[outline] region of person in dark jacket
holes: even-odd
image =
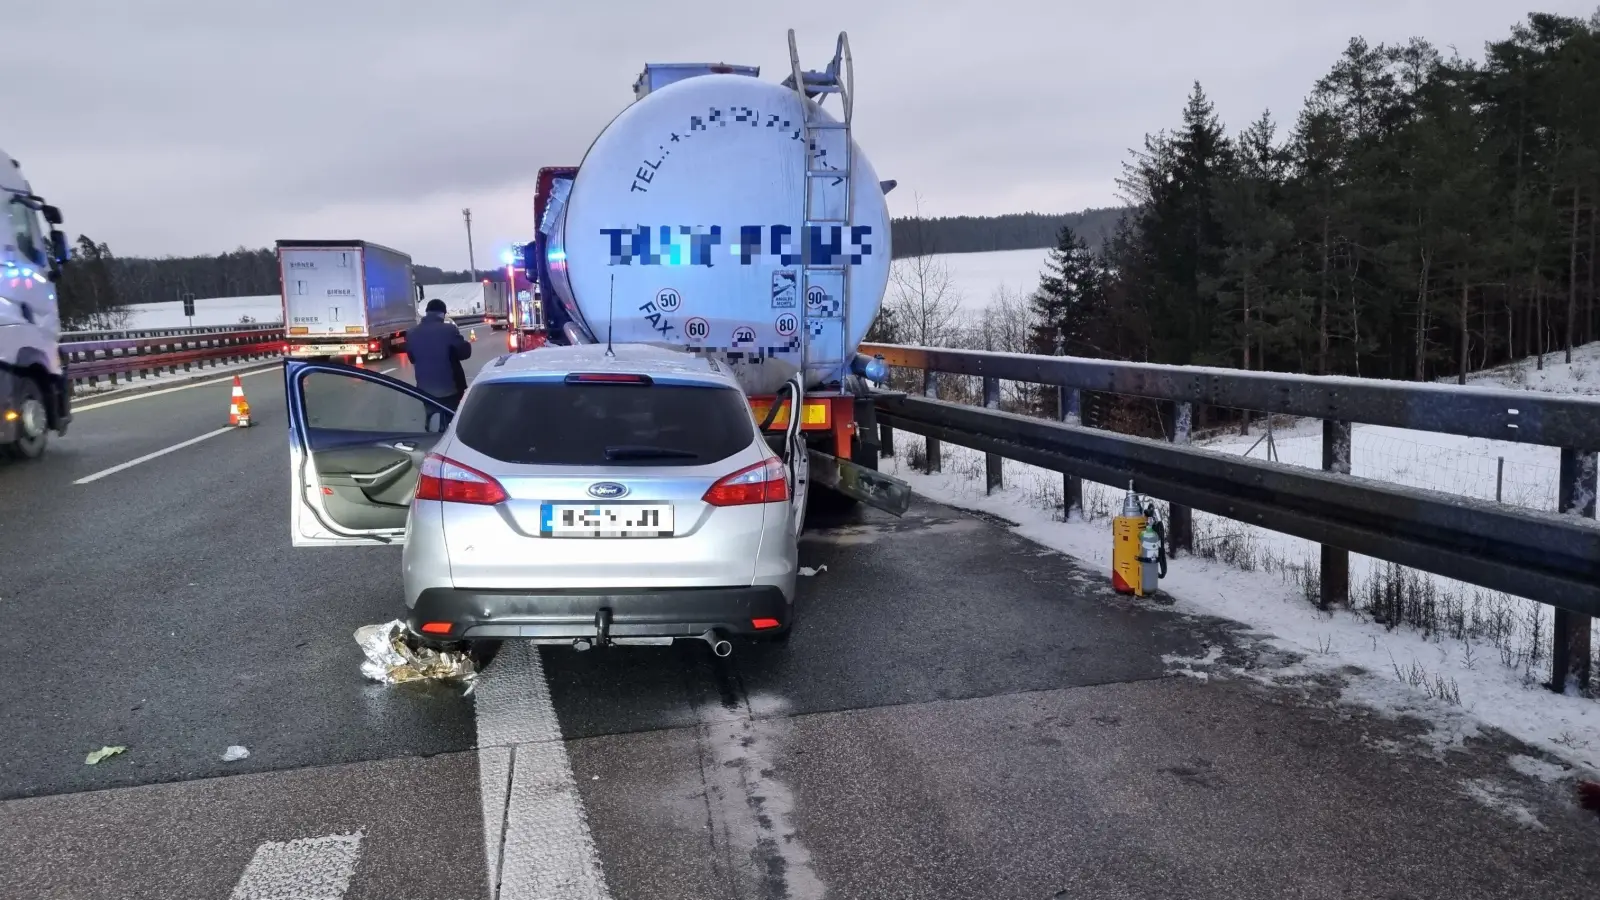
[[[462,362],[471,356],[472,346],[462,335],[457,327],[445,320],[446,306],[442,300],[433,299],[426,304],[424,317],[407,335],[407,351],[415,373],[415,382],[418,388],[455,410],[458,406],[467,387]]]

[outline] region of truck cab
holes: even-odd
[[[0,150],[0,284],[0,456],[33,460],[43,453],[51,430],[64,434],[70,419],[70,387],[58,342],[61,326],[57,286],[69,255],[59,210],[34,193],[16,160]]]

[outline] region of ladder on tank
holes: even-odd
[[[853,65],[846,33],[839,33],[835,55],[823,72],[801,70],[795,32],[787,31],[792,74],[783,82],[797,93],[802,109],[805,160],[803,223],[800,235],[801,364],[830,379],[836,373],[842,388],[849,362],[848,329],[852,279],[848,265],[852,248],[854,198],[852,172]],[[814,258],[813,248],[827,246],[834,228],[838,229],[840,251],[824,262]],[[842,121],[836,121],[823,114],[821,105],[831,93],[841,97]],[[812,345],[825,348],[819,358],[810,358]],[[812,241],[819,230],[822,240]]]

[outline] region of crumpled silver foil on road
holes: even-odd
[[[408,634],[403,622],[397,620],[377,625],[367,625],[357,629],[353,636],[367,658],[361,667],[362,674],[375,682],[394,684],[425,679],[463,682],[475,679],[477,672],[475,664],[466,652],[451,650],[442,651],[423,646]]]

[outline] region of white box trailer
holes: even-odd
[[[302,358],[350,358],[357,363],[389,356],[403,341],[404,333],[416,323],[415,294],[411,257],[403,253],[365,241],[278,240],[276,246],[280,269],[287,356]]]
[[[467,282],[423,285],[419,287],[418,312],[420,317],[428,300],[438,299],[446,304],[447,314],[452,317],[464,317],[479,316],[495,330],[503,330],[509,317],[509,304],[505,283],[485,280],[478,282]]]

